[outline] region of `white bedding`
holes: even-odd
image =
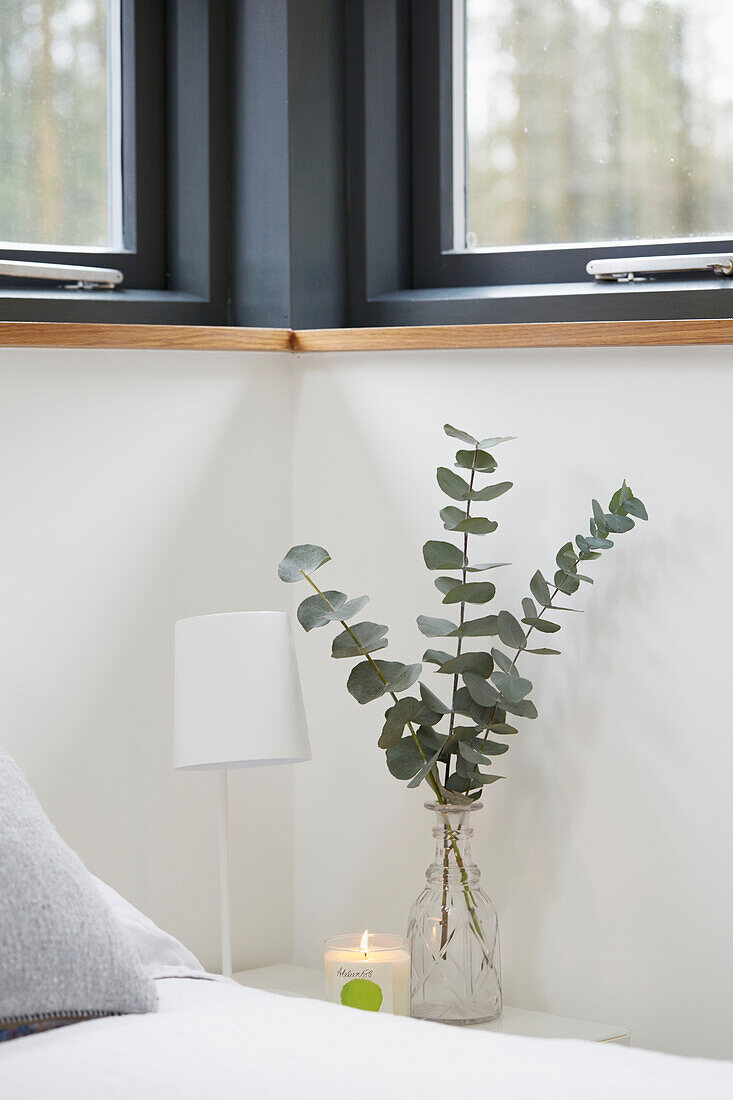
[[[166,978],[157,983],[161,1004],[157,1014],[100,1019],[0,1044],[0,1097],[4,1100],[188,1100],[193,1097],[208,1100],[322,1100],[382,1100],[461,1096],[502,1100],[729,1100],[733,1097],[733,1063],[687,1059],[604,1044],[509,1037],[379,1015],[243,988],[232,982]]]

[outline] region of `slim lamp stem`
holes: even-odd
[[[229,871],[228,785],[227,769],[222,769],[219,773],[219,848],[221,936],[222,972],[224,976],[231,977],[232,973],[231,931],[230,908]]]

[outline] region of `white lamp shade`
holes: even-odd
[[[174,767],[190,769],[213,769],[293,763],[310,759],[311,753],[289,617],[285,612],[239,612],[182,619],[175,624],[175,706]]]

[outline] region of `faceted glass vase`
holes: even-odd
[[[459,1025],[489,1022],[502,1014],[502,1002],[498,921],[494,905],[479,885],[480,873],[471,856],[472,816],[482,805],[477,802],[469,806],[452,806],[432,802],[425,805],[437,818],[432,832],[436,840],[435,860],[426,871],[427,885],[415,902],[410,913],[407,935],[411,950],[411,1014],[415,1017]]]

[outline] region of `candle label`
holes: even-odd
[[[338,964],[335,969],[334,978],[334,994],[337,1001],[348,1006],[376,1012],[381,1011],[391,1013],[393,1009],[393,972],[391,963],[373,963],[368,961],[363,963]]]

